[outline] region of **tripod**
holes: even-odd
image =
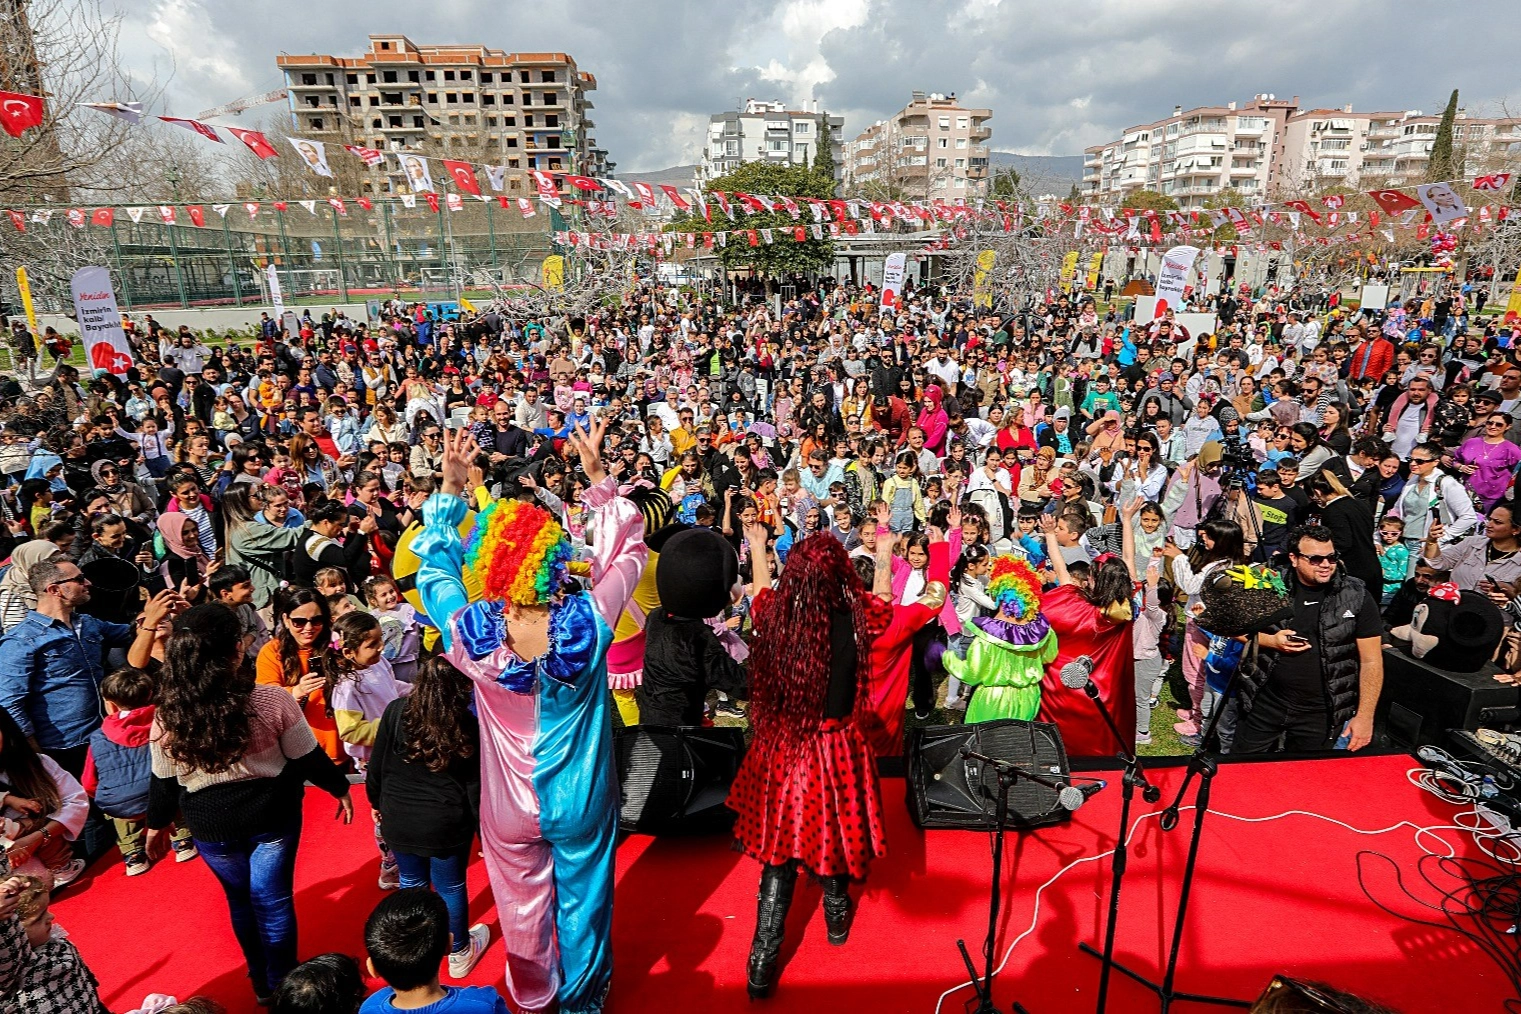
[[[1111,884],[1107,922],[1102,953],[1085,943],[1078,945],[1085,952],[1101,959],[1101,966],[1096,1011],[1101,1014],[1106,1011],[1110,976],[1115,964],[1113,957],[1122,884],[1128,864],[1128,837],[1131,811],[1136,787],[1141,787],[1144,800],[1151,804],[1160,800],[1161,790],[1148,782],[1138,755],[1128,749],[1124,739],[1093,681],[1085,675],[1081,689],[1093,701],[1120,748],[1119,756],[1124,766],[1120,822],[1116,845],[1111,857]],[[1063,681],[1067,679],[1064,666]]]
[[[979,974],[964,941],[958,938],[957,945],[968,971],[978,1002],[974,1014],[998,1014],[992,995],[997,927],[1001,901],[1001,877],[1009,793],[1017,779],[1023,778],[1060,791],[1065,784],[1017,767],[1010,762],[961,747],[960,756],[990,765],[996,770],[998,781],[998,795],[995,809],[993,867],[990,895],[988,928],[983,947],[984,972]],[[1029,1014],[1027,1009],[1016,1001],[1011,1005],[1015,1014]]]
[[[1252,1007],[1251,1002],[1209,995],[1176,991],[1174,986],[1205,816],[1208,812],[1212,781],[1219,765],[1210,748],[1226,703],[1232,696],[1241,665],[1229,677],[1219,705],[1214,710],[1189,761],[1185,778],[1172,804],[1163,811],[1160,821],[1162,831],[1169,832],[1177,827],[1183,798],[1196,776],[1200,780],[1194,801],[1195,815],[1168,959],[1161,984],[1156,983],[1121,963],[1113,960],[1112,947],[1118,888],[1117,881],[1112,891],[1110,921],[1106,934],[1105,952],[1101,954],[1085,943],[1079,945],[1083,952],[1100,958],[1111,966],[1156,994],[1160,1000],[1162,1014],[1167,1014],[1175,1000],[1243,1008]],[[1121,855],[1128,825],[1124,825],[1115,856]],[[1107,981],[1101,977],[1100,1010],[1106,999],[1103,989]]]

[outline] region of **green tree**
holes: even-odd
[[[1122,207],[1136,210],[1161,212],[1178,210],[1179,206],[1173,198],[1156,191],[1147,189],[1138,189],[1125,195],[1120,202]],[[1162,233],[1172,233],[1176,228],[1173,222],[1164,216],[1158,218]],[[1149,225],[1142,224],[1143,233],[1149,229]]]
[[[1206,196],[1203,205],[1204,210],[1219,210],[1227,208],[1245,209],[1248,205],[1246,196],[1234,188],[1229,187]],[[1228,243],[1237,241],[1239,237],[1236,227],[1228,222],[1211,232],[1208,243]],[[1205,215],[1200,219],[1206,219]]]
[[[1021,178],[1017,171],[1009,165],[998,169],[993,172],[989,185],[989,194],[995,200],[1012,201],[1021,199],[1022,195],[1021,186]]]
[[[715,203],[710,200],[710,211],[716,218],[711,224],[698,212],[686,213],[672,220],[671,231],[730,231],[728,244],[713,251],[727,269],[752,267],[769,281],[794,272],[812,273],[831,265],[835,251],[829,238],[815,239],[810,235],[801,243],[794,239],[793,228],[814,224],[808,209],[796,222],[785,209],[743,215],[732,197],[728,198],[736,208],[736,222],[729,223]],[[762,162],[746,162],[729,174],[710,180],[704,188],[707,193],[775,195],[828,200],[834,198],[834,179],[801,166],[773,165]],[[750,247],[745,230],[755,230],[759,238],[761,229],[774,229],[774,243]]]
[[[1455,157],[1453,142],[1454,124],[1458,107],[1459,93],[1458,89],[1454,89],[1445,108],[1434,139],[1428,164],[1428,181],[1443,181],[1455,179],[1461,172],[1460,160]]]
[[[832,153],[833,135],[826,116],[820,116],[817,121],[816,136],[816,149],[811,168],[814,173],[823,178],[831,181],[831,197],[834,192],[833,181],[835,180],[836,166]]]

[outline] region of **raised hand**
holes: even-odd
[[[465,428],[454,430],[445,430],[443,436],[443,455],[441,463],[442,478],[441,491],[448,495],[457,495],[463,491],[469,479],[469,469],[479,451],[479,447],[473,435]]]

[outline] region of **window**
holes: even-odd
[[[498,126],[498,117],[491,116],[486,118],[486,126],[494,128]]]
[[[320,131],[324,129],[322,117],[313,117],[310,121],[310,128],[316,131]]]
[[[969,128],[969,117],[957,117],[957,128],[961,130],[965,130]]]
[[[532,128],[535,125],[534,116],[531,114],[526,114],[524,118],[524,126]]]
[[[457,104],[458,100],[458,94],[451,92],[446,94],[446,104]]]
[[[507,127],[512,127],[516,126],[516,116],[506,116],[503,120],[503,125]]]
[[[370,85],[375,84],[376,80],[374,73],[366,73],[366,83]]]
[[[530,72],[526,70],[519,70],[519,82],[525,84],[530,82]]]
[[[462,81],[467,81],[472,80],[472,71],[468,70],[461,70],[459,73],[459,79]]]
[[[809,121],[804,120],[793,123],[795,135],[806,135],[811,133],[811,128],[812,124]]]
[[[518,148],[518,138],[515,136],[510,136],[506,138],[506,147],[511,148]]]
[[[351,85],[357,85],[358,81],[357,74],[346,74],[346,84]]]
[[[304,86],[312,86],[316,85],[317,81],[315,74],[301,74],[301,84]]]
[[[946,116],[940,116],[938,120],[939,129],[944,130],[950,129],[950,117]]]
[[[421,116],[413,116],[413,126],[416,128],[424,128],[424,118]]]
[[[546,147],[552,149],[557,149],[562,147],[561,143],[561,139],[559,135],[548,135],[546,139]]]
[[[555,71],[551,70],[541,71],[541,82],[546,83],[554,83],[557,79]]]
[[[372,120],[372,129],[381,129],[383,124],[381,119],[377,118]]]
[[[389,116],[387,119],[389,128],[398,128],[402,127],[402,120],[400,116]]]
[[[361,99],[357,96],[351,96],[348,103],[350,107],[359,107],[361,104]]]
[[[325,73],[325,81],[327,85],[334,85],[335,81],[334,74],[330,73]]]
[[[380,105],[380,95],[370,95],[370,105],[375,106]]]
[[[783,140],[768,140],[767,145],[768,151],[777,152],[785,152],[789,150],[789,145],[787,141]]]
[[[968,138],[957,138],[955,146],[958,149],[964,149],[968,147]]]
[[[455,81],[455,72],[452,70],[446,70],[443,72],[445,81]]]
[[[337,106],[337,95],[329,95],[327,99],[327,104],[332,107]]]
[[[436,104],[438,101],[438,94],[435,92],[428,92],[426,96],[426,102]]]
[[[533,104],[532,95],[530,92],[525,91],[522,95],[522,105],[527,106]]]
[[[541,97],[542,104],[551,106],[558,104],[558,93],[552,92],[544,92]]]
[[[314,108],[318,106],[318,97],[314,95],[305,96],[306,105]]]
[[[480,79],[482,83],[487,84],[493,83],[493,72],[483,72]]]
[[[503,105],[515,105],[515,95],[512,93],[505,93],[501,96]]]
[[[391,49],[391,42],[382,42],[379,44],[382,51],[387,51]]]
[[[948,146],[948,139],[943,137],[938,139],[937,143],[937,147],[941,149],[946,149]]]
[[[477,117],[473,114],[468,114],[463,117],[463,121],[466,126],[474,126],[477,121]]]
[[[414,70],[408,72],[408,78],[409,82],[416,83],[420,83],[420,75],[419,71]]]
[[[475,98],[475,93],[471,92],[466,92],[462,94],[462,102],[466,104],[474,104]]]
[[[481,97],[483,107],[484,106],[494,106],[496,103],[496,96],[488,93],[483,93]]]
[[[385,83],[395,83],[397,80],[397,75],[395,71],[382,71],[382,81]]]
[[[737,156],[739,153],[739,141],[730,140],[725,142],[724,149],[724,154],[730,156]]]
[[[557,114],[546,114],[545,119],[545,126],[555,128],[559,127],[559,118]]]
[[[965,158],[955,158],[955,168],[965,168]]]
[[[807,143],[800,142],[793,145],[794,152],[801,156],[806,156],[809,146]]]
[[[947,158],[941,157],[936,159],[936,168],[947,168]]]

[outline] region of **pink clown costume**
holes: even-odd
[[[592,591],[566,595],[550,602],[550,648],[540,659],[522,660],[509,647],[504,602],[469,602],[463,581],[464,549],[458,530],[467,506],[459,498],[436,493],[424,504],[424,528],[413,544],[422,562],[416,582],[429,616],[439,621],[447,658],[474,681],[482,738],[480,837],[506,949],[506,986],[515,1007],[532,1013],[555,1004],[566,1014],[600,1011],[611,980],[611,926],[618,792],[612,752],[606,658],[613,627],[639,579],[647,558],[641,514],[631,501],[618,496],[614,480],[604,479],[582,495],[589,514],[588,539],[593,545]]]

